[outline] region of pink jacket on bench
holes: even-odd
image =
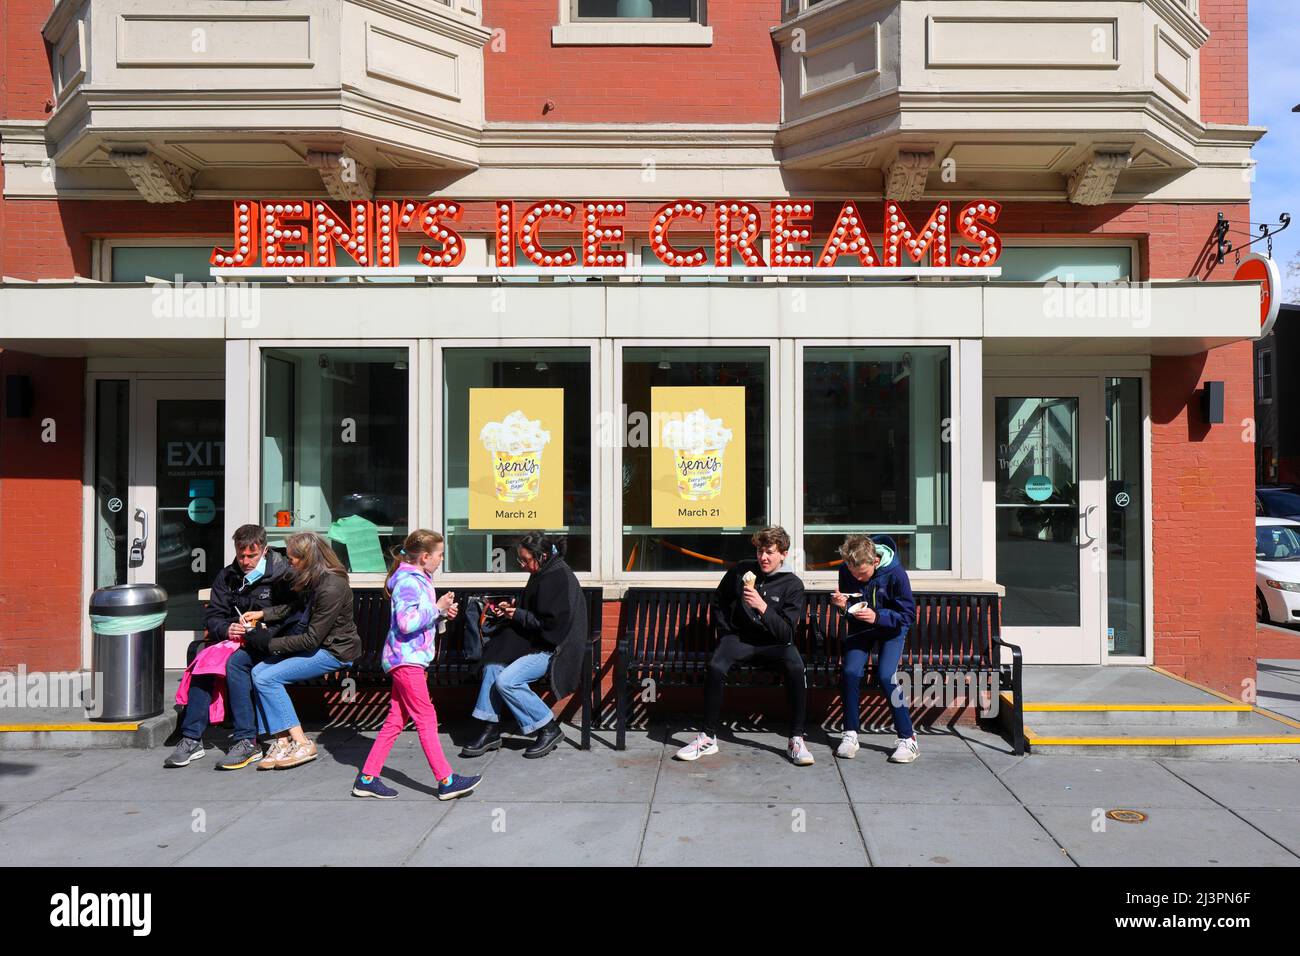
[[[224,720],[226,687],[225,682],[225,673],[228,659],[243,646],[241,642],[234,640],[224,640],[206,647],[199,651],[192,662],[188,665],[182,678],[175,698],[177,704],[183,706],[187,704],[192,676],[204,676],[209,675],[214,677],[214,689],[209,710],[209,723],[218,724]]]

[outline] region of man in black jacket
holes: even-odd
[[[791,735],[787,751],[792,762],[803,767],[815,762],[804,740],[806,685],[803,660],[794,645],[795,632],[804,614],[806,596],[802,580],[785,566],[791,539],[782,527],[765,527],[752,537],[757,559],[739,562],[725,574],[718,587],[716,618],[720,642],[709,664],[705,696],[705,718],[703,732],[675,754],[678,759],[690,761],[718,752],[717,734],[726,675],[737,662],[762,661],[783,670],[791,714]]]
[[[204,621],[208,640],[214,642],[230,639],[242,639],[247,629],[241,620],[243,613],[289,602],[292,598],[289,562],[279,552],[268,549],[265,531],[259,525],[245,524],[234,533],[235,559],[219,571],[213,583]],[[232,746],[220,768],[229,770],[240,769],[262,756],[257,741],[251,669],[264,655],[245,645],[232,654],[226,665],[226,697],[234,725]],[[215,689],[213,676],[192,676],[188,701],[181,725],[182,738],[165,762],[166,767],[181,767],[205,755],[201,739],[208,726],[210,705]]]

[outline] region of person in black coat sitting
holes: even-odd
[[[577,578],[564,560],[565,539],[540,532],[525,534],[516,547],[518,564],[530,574],[518,606],[510,602],[487,606],[488,613],[504,619],[509,625],[494,634],[484,649],[482,660],[482,683],[473,716],[485,723],[478,738],[461,750],[462,757],[476,757],[501,746],[500,716],[503,705],[514,715],[523,734],[537,734],[536,740],[523,752],[526,758],[540,758],[551,752],[564,737],[550,709],[528,685],[551,671],[551,687],[558,699],[572,693],[579,685],[584,641],[588,633],[586,607]]]

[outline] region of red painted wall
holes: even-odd
[[[1210,32],[1211,38],[1200,51],[1202,121],[1206,123],[1243,124],[1248,122],[1248,87],[1247,0],[1200,0],[1200,20]]]
[[[84,359],[49,359],[5,350],[0,353],[0,375],[30,375],[33,386],[33,412],[29,418],[8,418],[0,406],[0,670],[9,670],[24,662],[29,670],[74,670],[81,665],[80,634],[82,615],[82,493]],[[45,419],[55,420],[54,442],[42,441]]]
[[[485,48],[485,114],[488,121],[579,123],[778,123],[780,115],[780,81],[777,52],[768,30],[780,22],[780,0],[733,0],[709,5],[708,18],[714,34],[712,47],[643,46],[551,46],[551,29],[559,20],[556,0],[489,0],[484,5],[484,26],[503,30],[504,51],[491,41]],[[543,106],[550,99],[556,108],[544,114]]]
[[[1252,348],[1249,341],[1192,356],[1153,358],[1151,380],[1155,663],[1238,698],[1243,692],[1243,681],[1255,679],[1257,638],[1254,617],[1254,445],[1247,423],[1253,416]],[[1197,393],[1206,380],[1225,380],[1225,421],[1221,424],[1204,424]]]

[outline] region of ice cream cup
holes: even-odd
[[[495,493],[498,500],[504,502],[522,502],[534,500],[539,496],[540,481],[541,449],[512,454],[497,451],[493,452],[493,472]]]
[[[675,466],[678,491],[681,498],[694,501],[716,498],[721,494],[723,474],[723,449],[707,449],[699,454],[680,450],[675,451]]]

